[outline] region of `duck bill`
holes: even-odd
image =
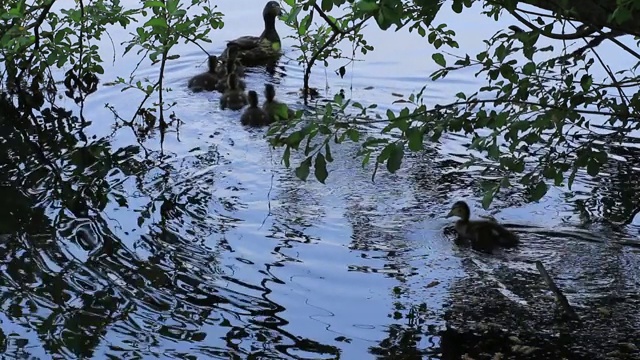
[[[452,209],[446,216],[446,218],[449,218],[455,215]]]

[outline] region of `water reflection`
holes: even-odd
[[[449,223],[442,217],[455,199],[468,198],[475,214],[480,214],[479,183],[493,174],[454,169],[469,158],[465,137],[450,134],[441,143],[427,144],[424,153],[407,155],[405,166],[396,174],[378,173],[375,183],[370,181],[371,168],[361,169],[357,146],[347,143],[335,148],[327,185],[298,181],[279,161],[280,152],[269,149],[261,131],[244,131],[234,113],[219,112],[215,94],[191,95],[183,84],[200,54],[186,49],[184,57],[166,74],[183,124],[168,135],[161,149],[157,133],[110,127],[112,115],[100,102],[106,99],[129,110],[131,98],[107,87],[87,99],[87,122],[65,109],[49,103],[34,116],[0,96],[0,195],[4,201],[0,221],[2,351],[13,357],[115,358],[156,357],[358,359],[439,358],[458,359],[465,353],[513,353],[514,336],[524,344],[539,347],[533,354],[575,355],[573,344],[598,344],[600,354],[614,350],[620,342],[637,342],[639,270],[635,218],[638,168],[635,144],[610,145],[612,157],[596,180],[579,173],[574,193],[557,190],[540,203],[528,204],[518,188],[502,191],[492,206],[492,215],[514,227],[525,240],[521,248],[491,257],[454,246],[443,230]],[[353,82],[315,75],[312,85],[322,88],[331,81],[328,98],[341,89],[352,88],[357,101],[393,102],[392,92],[403,92],[422,81],[416,59],[387,59],[380,49],[378,60],[357,65]],[[250,74],[249,85],[261,91],[266,81],[278,83],[278,97],[293,105],[298,99],[302,71],[284,60],[275,68]],[[581,327],[558,320],[557,307],[532,263],[541,259],[587,324]],[[438,102],[446,91],[475,84],[462,77],[443,83],[445,90],[427,90],[427,101]],[[381,75],[390,66],[408,73]],[[226,12],[241,18],[244,8]],[[141,74],[150,75],[155,69],[149,66]]]

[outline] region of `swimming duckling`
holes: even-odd
[[[248,100],[249,106],[243,113],[241,118],[241,122],[243,125],[256,126],[262,126],[269,125],[269,120],[268,116],[265,111],[258,106],[258,94],[252,90],[248,92]]]
[[[238,58],[239,48],[236,44],[228,43],[227,46],[227,51],[228,55],[226,59],[222,62],[223,66],[218,67],[217,73],[219,78],[226,78],[227,73],[229,68],[228,64],[232,63],[234,66],[233,71],[240,76],[245,76],[245,67],[243,66]]]
[[[245,66],[255,66],[270,62],[281,55],[281,42],[275,27],[275,19],[282,14],[282,10],[277,1],[269,1],[265,6],[263,10],[263,17],[265,26],[264,30],[260,36],[243,36],[229,42],[230,43],[238,46],[239,50],[238,58]],[[225,60],[228,56],[229,47],[221,54],[221,59]]]
[[[208,91],[212,91],[216,88],[218,81],[218,76],[216,72],[217,68],[218,61],[217,57],[212,55],[208,59],[208,71],[204,72],[193,77],[188,81],[188,88],[195,92]]]
[[[265,84],[265,101],[262,108],[269,116],[270,122],[273,122],[277,120],[289,120],[295,118],[295,112],[287,107],[287,105],[275,100],[275,87],[271,84]],[[285,114],[286,114],[287,118],[284,118]],[[287,109],[285,113],[284,109]]]
[[[467,204],[463,201],[457,201],[452,208],[446,217],[457,216],[461,218],[455,222],[455,229],[460,239],[470,241],[472,247],[476,250],[491,253],[494,248],[500,247],[509,248],[514,247],[519,244],[519,238],[514,234],[496,222],[485,220],[470,220],[470,210]]]
[[[224,74],[218,81],[216,88],[218,91],[223,92],[227,89],[228,79],[228,74],[235,74],[237,79],[236,83],[238,89],[245,90],[246,88],[246,83],[242,80],[238,78],[238,73],[234,70],[237,68],[237,64],[233,62],[228,62],[225,66],[226,70]]]
[[[223,110],[227,108],[234,110],[239,110],[243,108],[247,103],[247,98],[243,89],[238,88],[238,82],[237,75],[233,72],[228,75],[227,80],[227,87],[220,99],[220,108]]]

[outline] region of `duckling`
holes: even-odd
[[[275,100],[275,87],[271,84],[265,84],[265,101],[262,108],[269,116],[270,122],[273,122],[277,120],[287,120],[295,118],[295,112],[287,107],[287,105]],[[283,105],[286,110],[287,118],[283,118],[284,116]]]
[[[275,21],[276,17],[282,15],[282,10],[277,1],[268,1],[263,10],[263,17],[265,26],[264,30],[260,36],[243,36],[229,42],[239,47],[238,59],[246,66],[255,66],[270,62],[281,55],[281,41],[275,27]],[[222,60],[227,60],[229,47],[221,55]]]
[[[220,99],[220,106],[222,110],[228,108],[232,110],[239,110],[243,108],[247,103],[247,98],[243,89],[238,89],[238,82],[237,75],[232,72],[227,76],[227,87]]]
[[[455,229],[460,239],[470,241],[472,247],[476,250],[491,253],[494,248],[499,247],[511,248],[519,244],[519,238],[514,234],[496,222],[485,220],[478,220],[470,221],[470,210],[467,204],[463,201],[457,201],[452,207],[446,218],[456,215],[462,219],[457,220],[455,224]]]
[[[246,90],[246,84],[242,79],[237,79],[238,75],[235,69],[237,65],[233,62],[227,62],[225,66],[226,70],[224,74],[218,81],[216,85],[216,90],[223,92],[227,89],[228,79],[228,74],[232,74],[232,73],[236,75],[237,82],[236,82],[238,89],[242,90]]]
[[[218,57],[211,55],[208,59],[208,71],[197,75],[191,78],[188,82],[188,88],[195,92],[208,91],[212,91],[216,88],[218,81],[218,76],[216,72],[218,61]]]
[[[243,66],[238,58],[239,48],[236,44],[232,43],[227,44],[228,55],[226,60],[222,61],[223,66],[219,66],[217,74],[219,78],[225,78],[228,73],[229,63],[233,63],[235,67],[234,68],[234,72],[240,76],[245,76],[245,67]]]
[[[241,120],[242,125],[256,126],[260,126],[269,125],[269,120],[268,116],[265,111],[258,107],[258,94],[252,90],[248,92],[248,100],[249,106],[242,115]]]

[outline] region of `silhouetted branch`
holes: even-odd
[[[553,293],[555,294],[556,298],[562,307],[569,317],[576,320],[580,319],[573,309],[569,303],[567,299],[562,293],[548,273],[540,261],[536,261],[535,264],[542,277],[545,281]]]

